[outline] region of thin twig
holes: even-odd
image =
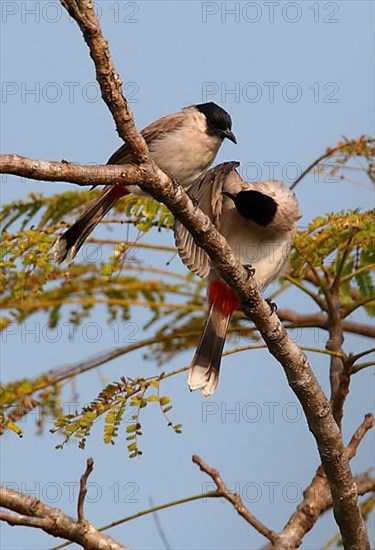
[[[374,302],[374,296],[366,296],[361,299],[357,301],[353,304],[342,309],[342,318],[345,318],[352,314],[355,310],[371,302]]]
[[[283,277],[288,281],[308,295],[311,299],[313,299],[315,303],[319,306],[322,311],[326,311],[326,305],[322,299],[311,290],[307,287],[299,280],[294,278],[291,275],[287,274]]]
[[[355,362],[359,359],[367,355],[375,352],[375,347],[373,347],[357,354],[351,355],[350,357],[352,361],[353,366]]]
[[[349,459],[351,459],[354,457],[361,442],[368,431],[373,428],[374,424],[374,418],[371,413],[367,413],[364,418],[362,423],[353,435],[348,445],[347,444],[346,452]]]
[[[217,487],[218,496],[224,497],[227,500],[233,505],[239,515],[242,517],[260,533],[272,542],[276,534],[275,532],[269,529],[248,510],[244,505],[241,498],[238,494],[232,492],[227,489],[218,471],[207,464],[197,455],[193,455],[192,459],[194,463],[198,465],[200,469],[212,478]]]
[[[294,189],[299,182],[316,166],[323,160],[329,157],[343,149],[347,148],[348,146],[348,142],[339,145],[339,146],[332,148],[328,148],[325,153],[324,153],[320,156],[307,167],[293,183],[290,188],[290,189]]]
[[[288,321],[302,328],[304,327],[309,328],[320,328],[324,330],[328,330],[327,323],[328,325],[328,317],[324,314],[318,313],[306,314],[300,313],[287,309],[280,309],[277,314],[282,321]],[[345,332],[348,332],[371,338],[375,338],[375,325],[369,325],[343,320],[342,321],[342,327]]]
[[[338,290],[340,286],[341,281],[341,277],[347,260],[351,250],[350,246],[353,240],[354,236],[355,235],[351,235],[347,241],[344,251],[342,252],[342,256],[338,263],[337,271],[336,272],[335,277],[332,284],[332,288]]]
[[[375,365],[375,361],[369,361],[367,362],[363,362],[356,365],[352,368],[352,374],[355,374],[366,368],[371,367]]]
[[[86,469],[80,480],[80,489],[78,498],[77,509],[77,513],[78,521],[84,521],[84,502],[86,497],[87,491],[87,482],[88,478],[93,471],[94,463],[93,459],[91,457],[87,459]]]
[[[163,528],[159,519],[158,514],[155,510],[152,516],[152,517],[155,523],[157,530],[166,550],[172,550]],[[150,506],[151,508],[155,508],[155,504],[152,498],[152,497],[149,498]]]
[[[114,521],[99,528],[98,531],[101,532],[123,524],[129,522],[133,520],[150,514],[154,514],[155,512],[182,504],[202,499],[209,498],[214,498],[218,496],[217,491],[213,491],[204,493],[180,499],[161,505],[156,506],[152,508],[147,509],[121,519]],[[52,548],[51,550],[59,550],[68,546],[72,543],[71,542],[67,542]]]

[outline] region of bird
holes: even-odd
[[[282,182],[275,180],[263,181],[256,184],[245,181],[236,170],[239,166],[238,162],[231,161],[220,164],[207,171],[203,178],[189,189],[188,193],[194,202],[210,219],[220,233],[225,237],[237,260],[250,270],[260,291],[264,291],[269,284],[286,271],[292,242],[297,230],[297,221],[302,217],[295,194]],[[240,303],[235,293],[221,277],[205,251],[196,245],[190,233],[177,219],[174,225],[175,242],[181,260],[189,270],[207,280],[209,307],[207,316],[197,349],[188,371],[188,383],[190,390],[200,389],[205,398],[213,394],[218,384],[222,353],[230,320],[233,312],[239,308]]]
[[[237,143],[236,138],[232,131],[232,121],[230,115],[220,106],[212,102],[188,106],[175,113],[167,115],[155,121],[145,128],[141,133],[147,144],[150,153],[159,168],[186,188],[198,181],[213,162],[224,139]],[[105,186],[99,195],[89,202],[81,215],[72,226],[59,237],[54,243],[55,253],[55,261],[59,264],[66,260],[71,262],[88,236],[118,199],[130,193],[143,194],[137,186],[132,186],[131,191],[122,185]],[[120,165],[132,162],[132,154],[126,142],[109,158],[107,165]]]

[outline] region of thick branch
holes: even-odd
[[[273,548],[293,549],[297,548],[301,545],[303,537],[310,531],[319,518],[322,513],[332,506],[332,499],[326,476],[322,467],[320,466],[311,482],[304,492],[302,501],[298,506],[283,529],[275,538],[274,545],[267,545],[263,550],[269,550]],[[361,424],[352,437],[345,451],[346,455],[349,461],[355,456],[358,448],[365,435],[374,425],[374,420],[372,414],[367,414]],[[366,478],[366,487],[368,487],[368,482],[369,478]],[[358,483],[358,477],[354,480]],[[359,495],[364,493],[358,491]]]
[[[262,550],[275,550],[275,548],[279,548],[283,550],[294,550],[302,545],[302,539],[305,535],[313,526],[322,514],[332,508],[332,498],[327,484],[319,486],[316,482],[315,487],[315,493],[323,500],[315,508],[315,503],[310,504],[306,501],[309,495],[305,490],[306,497],[303,502],[303,507],[298,509],[299,516],[294,524],[291,523],[286,526],[287,531],[280,533],[275,539],[274,543],[269,543],[262,547]],[[361,496],[375,491],[375,480],[366,473],[361,475],[355,476],[354,480],[356,484],[358,494]]]
[[[0,506],[12,511],[16,513],[0,512],[0,519],[11,525],[21,525],[38,528],[55,537],[63,538],[76,543],[85,548],[92,550],[127,550],[126,547],[117,542],[110,537],[96,530],[92,524],[86,521],[77,522],[65,514],[60,509],[50,507],[33,497],[9,489],[5,487],[0,487]]]
[[[94,63],[96,72],[96,78],[100,87],[103,99],[111,113],[116,125],[117,132],[122,139],[127,142],[134,155],[134,160],[140,163],[145,163],[150,161],[148,150],[145,141],[135,126],[133,119],[132,113],[125,98],[122,93],[122,82],[114,67],[109,49],[108,42],[104,39],[99,22],[95,14],[92,0],[61,0],[61,4],[65,7],[71,16],[78,24],[82,32],[85,41],[89,49],[90,55]]]
[[[0,155],[0,173],[16,175],[30,179],[36,179],[42,181],[65,182],[74,183],[81,186],[122,184],[131,185],[136,185],[142,183],[146,176],[150,165],[136,165],[132,164],[122,165],[105,165],[89,166],[81,165],[64,161],[45,161],[33,159],[14,154]]]
[[[208,465],[197,455],[193,455],[192,459],[194,463],[198,465],[202,471],[209,475],[217,486],[217,496],[223,497],[231,503],[235,508],[238,514],[242,517],[260,533],[271,541],[275,538],[275,533],[269,529],[252,514],[249,509],[245,507],[239,495],[228,490],[225,485],[218,471]]]

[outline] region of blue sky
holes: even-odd
[[[350,138],[374,133],[372,28],[374,3],[357,1],[324,2],[274,2],[274,12],[268,2],[155,2],[97,2],[104,32],[140,129],[158,117],[192,103],[215,100],[231,113],[238,146],[225,142],[216,161],[239,160],[245,177],[266,179],[274,166],[273,177],[290,182],[296,174],[343,136]],[[25,436],[20,442],[8,434],[2,442],[2,480],[21,490],[35,491],[38,497],[75,515],[75,501],[71,493],[89,455],[96,459],[86,516],[99,526],[149,506],[149,496],[158,504],[200,492],[211,482],[190,461],[194,452],[220,470],[229,487],[238,490],[256,515],[274,530],[283,527],[319,463],[316,448],[296,399],[287,384],[282,370],[265,349],[225,358],[219,389],[208,401],[188,392],[183,374],[165,382],[165,391],[174,402],[173,420],[183,423],[183,434],[177,437],[167,429],[155,408],[144,412],[143,459],[129,461],[122,440],[114,447],[103,445],[99,426],[83,452],[72,445],[56,452],[57,436],[36,437],[32,419],[24,424]],[[62,158],[83,163],[104,162],[120,143],[108,111],[96,91],[93,66],[78,29],[56,2],[2,2],[2,69],[1,126],[3,151],[49,160]],[[114,333],[106,328],[104,310],[97,308],[91,320],[103,329],[99,341],[86,341],[81,330],[71,344],[64,329],[59,343],[43,339],[44,318],[35,315],[15,336],[8,335],[2,350],[2,379],[6,381],[85,358],[115,346]],[[264,539],[245,524],[225,502],[194,502],[158,514],[172,549],[256,549]],[[368,208],[374,202],[371,187],[357,183],[329,181],[310,176],[296,189],[302,212],[301,228],[317,215],[346,208]],[[140,352],[101,367],[101,377],[91,372],[80,380],[80,404],[94,397],[105,380],[117,380],[121,375],[156,374],[154,364],[144,361]],[[347,440],[373,405],[373,373],[366,370],[355,377],[347,403],[344,433]],[[112,535],[136,550],[164,548],[151,516],[114,529]],[[36,549],[51,547],[50,538],[36,531],[1,526],[3,549]],[[36,183],[10,177],[2,178],[2,201],[6,202],[35,190],[51,194],[73,187],[67,184]],[[321,547],[336,531],[330,512],[305,539],[304,550]],[[352,467],[357,474],[373,465],[371,434],[363,443]],[[299,292],[280,298],[279,305],[305,312],[315,309]],[[327,360],[323,355],[309,354],[314,371],[328,392]],[[310,330],[300,342],[324,348],[326,334]],[[178,368],[190,363],[191,349],[174,359],[165,369]],[[350,336],[345,341],[346,351],[370,347],[359,338]],[[163,268],[169,256],[155,256],[155,265]],[[145,312],[137,309],[132,320],[141,325]],[[164,242],[173,243],[172,235],[149,237]],[[183,274],[184,268],[176,258],[171,266]],[[66,404],[73,398],[67,393]]]

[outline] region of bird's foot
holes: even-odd
[[[179,181],[175,178],[169,175],[170,178],[173,186],[174,190],[177,190],[181,188],[181,185]]]
[[[245,264],[243,267],[245,268],[247,272],[249,277],[253,277],[255,273],[256,270],[253,268],[251,264]]]
[[[270,299],[266,299],[266,301],[270,308],[270,315],[271,315],[276,312],[278,308],[277,304]]]
[[[194,197],[189,197],[192,202],[195,209],[197,209],[198,205],[198,200]]]

